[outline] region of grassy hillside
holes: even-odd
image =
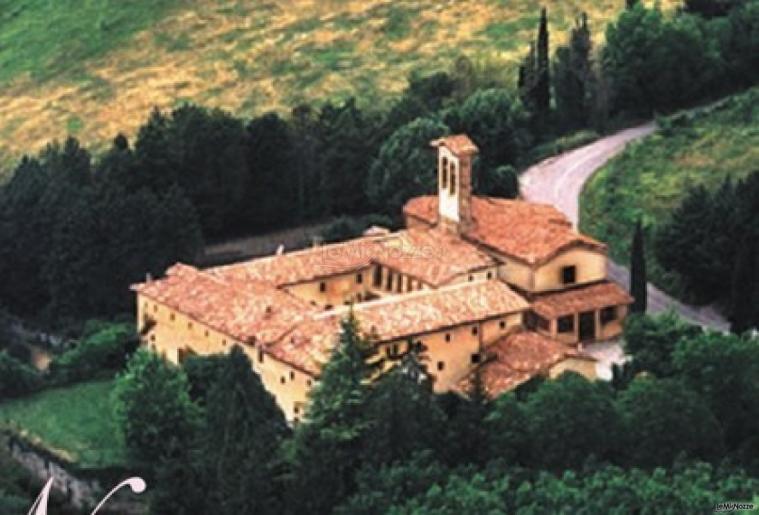
[[[728,177],[741,178],[759,168],[759,87],[742,94],[731,97],[698,114],[685,114],[665,119],[659,132],[641,142],[634,144],[595,175],[586,187],[581,200],[581,226],[583,230],[610,244],[611,255],[621,262],[626,262],[635,220],[640,216],[647,230],[647,250],[650,275],[654,282],[670,290],[678,290],[674,279],[661,269],[652,253],[652,237],[656,227],[680,203],[684,193],[692,185],[703,184],[711,188],[716,187]]]
[[[127,458],[122,435],[114,418],[110,394],[113,387],[113,381],[99,381],[77,384],[69,387],[47,390],[33,396],[0,404],[0,425],[10,425],[15,428],[21,428],[32,439],[72,461],[84,467],[99,467],[123,464]]]
[[[624,0],[450,0],[432,3],[420,0],[86,0],[0,0],[0,157],[36,149],[50,139],[76,134],[89,144],[102,145],[120,130],[132,133],[153,106],[170,107],[186,99],[247,114],[289,107],[301,101],[358,95],[365,102],[376,101],[402,89],[409,71],[448,68],[455,57],[464,53],[476,61],[487,61],[496,72],[514,73],[511,64],[524,50],[535,30],[541,3],[549,8],[553,44],[564,39],[574,17],[583,9],[589,13],[593,28],[598,35],[623,6]],[[673,6],[680,0],[664,0],[663,6]]]

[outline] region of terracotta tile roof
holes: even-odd
[[[481,379],[486,392],[489,396],[494,397],[513,389],[537,375],[546,373],[553,366],[570,357],[593,360],[590,356],[580,353],[573,348],[533,331],[521,330],[501,338],[486,348],[486,360],[480,367]],[[467,391],[471,385],[474,372],[467,377],[458,385],[462,391]]]
[[[377,243],[382,239],[373,237],[364,237],[343,243],[331,244],[283,254],[266,257],[210,269],[207,272],[221,278],[237,282],[244,281],[266,281],[278,286],[284,286],[312,280],[337,274],[354,272],[370,266],[372,257],[382,252],[382,247]]]
[[[266,283],[258,281],[233,282],[225,280],[187,265],[177,264],[169,269],[165,278],[134,285],[133,290],[155,301],[165,305],[209,327],[240,341],[251,343],[255,340],[274,342],[315,309],[307,303]]]
[[[388,239],[382,243],[383,251],[378,253],[373,260],[383,265],[402,272],[433,286],[444,285],[458,276],[497,264],[494,260],[475,246],[447,232],[432,230],[414,229],[395,233],[398,238]]]
[[[549,319],[580,312],[596,310],[611,306],[626,305],[632,303],[634,299],[619,285],[610,281],[602,282],[554,293],[542,294],[533,300],[532,309],[538,314]]]
[[[379,342],[396,340],[459,325],[526,310],[529,306],[526,301],[501,281],[492,280],[458,284],[435,290],[427,290],[356,305],[352,308],[362,330],[368,334],[373,334]],[[312,320],[300,324],[288,335],[272,345],[267,346],[267,351],[279,359],[297,366],[316,375],[335,344],[340,320],[347,315],[349,308],[341,308],[313,316]]]
[[[563,250],[575,245],[584,245],[605,252],[605,245],[574,230],[568,219],[552,206],[521,201],[486,197],[472,197],[472,212],[473,222],[470,229],[464,234],[465,238],[532,265],[542,264]],[[436,224],[438,219],[437,196],[424,196],[411,199],[404,207],[404,214],[431,225]]]
[[[444,232],[419,229],[369,237],[364,237],[342,243],[330,244],[295,252],[255,259],[250,261],[208,269],[207,272],[223,279],[237,282],[244,281],[267,281],[279,287],[308,281],[337,274],[348,273],[364,269],[375,263],[380,263],[434,286],[442,285],[459,275],[495,264],[494,260],[471,244]]]
[[[445,137],[432,141],[431,144],[433,147],[446,146],[454,155],[472,155],[478,153],[479,150],[475,143],[465,134],[459,134]]]

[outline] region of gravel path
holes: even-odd
[[[521,177],[522,194],[529,201],[552,204],[569,217],[573,224],[577,226],[579,214],[579,198],[586,181],[610,159],[620,153],[628,142],[642,138],[654,132],[656,126],[652,123],[624,130],[588,145],[548,159],[528,169]],[[729,324],[712,306],[700,307],[687,305],[676,300],[649,283],[648,288],[648,313],[658,313],[672,308],[684,318],[700,325],[719,330],[728,330]],[[629,285],[629,273],[626,267],[609,261],[609,277],[625,287]]]

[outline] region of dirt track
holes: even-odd
[[[569,217],[576,227],[579,215],[579,197],[586,181],[610,159],[622,151],[628,142],[647,136],[655,130],[653,122],[641,126],[621,131],[615,134],[598,140],[591,144],[548,159],[528,169],[521,177],[522,194],[529,201],[552,204]],[[729,323],[712,307],[697,307],[684,304],[669,296],[650,283],[648,283],[648,313],[658,313],[673,307],[682,317],[698,324],[720,330],[728,330]],[[625,267],[610,261],[609,266],[609,274],[610,278],[627,287],[629,282],[629,272]]]

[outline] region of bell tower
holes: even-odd
[[[459,233],[466,231],[472,225],[472,160],[479,150],[468,136],[462,134],[443,138],[432,141],[431,146],[438,148],[438,203],[439,225],[444,228]]]

